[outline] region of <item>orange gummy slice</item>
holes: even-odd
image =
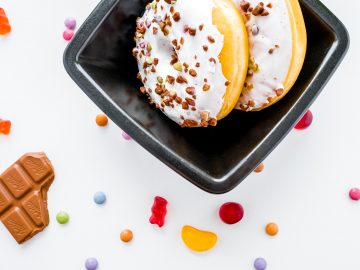
[[[11,27],[9,23],[8,17],[7,17],[3,8],[0,8],[0,35],[4,35],[10,32],[11,32]]]
[[[0,118],[0,134],[8,135],[10,132],[11,126],[11,122],[7,120],[1,120]]]

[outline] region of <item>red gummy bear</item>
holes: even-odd
[[[0,8],[0,35],[4,35],[10,32],[11,31],[11,27],[9,23],[8,17],[7,17],[3,8]]]
[[[166,207],[168,203],[166,199],[165,199],[161,197],[157,196],[154,198],[154,202],[152,208],[151,207],[152,214],[149,220],[151,224],[156,224],[160,227],[162,227],[164,225],[165,221],[165,217],[167,213],[167,211]]]
[[[11,126],[11,122],[7,120],[1,120],[0,118],[0,134],[3,134],[8,135],[10,132]]]

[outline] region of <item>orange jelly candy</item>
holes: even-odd
[[[3,8],[0,8],[0,35],[4,35],[10,33],[11,29],[11,27],[9,23],[8,17],[7,17]]]
[[[3,134],[8,135],[10,132],[11,126],[11,122],[7,120],[1,120],[0,118],[0,134]]]
[[[203,252],[209,250],[214,247],[217,241],[217,236],[215,233],[207,231],[200,230],[195,228],[187,225],[182,228],[181,236],[184,243],[187,247],[193,251],[199,252]]]

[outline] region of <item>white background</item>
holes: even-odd
[[[4,170],[24,153],[31,151],[46,151],[56,170],[56,179],[49,192],[50,225],[45,231],[23,245],[18,246],[4,227],[0,224],[0,270],[43,270],[84,269],[84,260],[91,255],[98,258],[101,270],[130,269],[231,269],[253,269],[253,260],[259,256],[266,258],[269,269],[360,269],[359,249],[360,237],[360,205],[349,200],[347,193],[352,186],[360,186],[359,164],[360,134],[358,107],[360,98],[359,76],[360,46],[360,33],[358,21],[360,6],[359,1],[327,0],[323,2],[346,24],[353,40],[347,57],[312,108],[314,115],[313,125],[307,131],[293,131],[267,159],[265,171],[261,174],[250,176],[232,192],[219,196],[208,194],[196,188],[153,157],[133,141],[129,142],[122,139],[121,130],[112,123],[103,129],[96,126],[94,120],[99,111],[67,75],[62,65],[62,56],[66,43],[62,38],[65,17],[74,16],[80,24],[97,4],[96,0],[65,0],[59,1],[37,0],[0,0],[0,6],[4,7],[11,21],[13,32],[7,38],[0,38],[0,118],[12,119],[13,125],[11,136],[0,136],[0,171]],[[179,233],[185,223],[216,232],[219,237],[218,245],[206,254],[193,254],[182,244]],[[218,206],[227,201],[239,201],[245,207],[245,216],[242,222],[233,226],[223,225],[217,216]],[[147,223],[154,195],[162,195],[170,201],[166,226],[161,230]],[[280,225],[280,234],[272,240],[264,234],[264,225],[273,220]],[[134,241],[127,246],[119,241],[119,232],[125,228],[132,228],[135,236]],[[102,189],[108,196],[107,204],[100,208],[92,202],[92,195]],[[59,210],[69,211],[71,221],[64,226],[58,224],[54,218]]]

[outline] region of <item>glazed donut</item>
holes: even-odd
[[[255,111],[263,109],[275,103],[287,94],[294,84],[301,70],[305,58],[307,42],[306,30],[302,14],[298,0],[267,0],[263,2],[256,0],[233,0],[238,7],[245,20],[249,38],[250,55],[248,75],[242,92],[236,108],[246,111]]]
[[[141,92],[149,96],[149,101],[175,122],[184,127],[206,127],[210,125],[215,126],[217,122],[231,112],[238,100],[247,74],[248,58],[248,39],[244,22],[236,7],[231,0],[156,0],[146,6],[145,14],[137,20],[137,28],[135,36],[136,47],[134,48],[133,53],[137,60],[139,70],[138,77],[142,82]]]

